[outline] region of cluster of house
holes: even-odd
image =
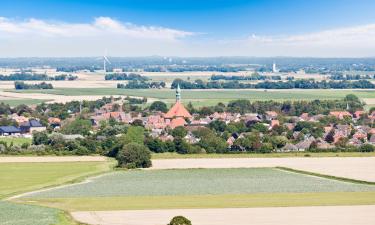
[[[167,113],[157,112],[148,116],[143,116],[139,113],[126,113],[120,110],[115,110],[113,102],[105,105],[95,112],[90,118],[94,127],[98,127],[101,121],[106,121],[113,119],[119,122],[127,124],[132,124],[137,120],[143,124],[145,128],[149,130],[152,137],[161,139],[162,141],[173,140],[173,138],[167,131],[183,125],[189,131],[185,138],[187,142],[192,144],[196,143],[200,140],[193,135],[192,131],[200,127],[204,127],[217,120],[224,121],[226,124],[243,121],[247,125],[262,123],[266,129],[271,130],[278,126],[283,126],[288,130],[293,132],[291,139],[294,144],[290,143],[286,144],[280,151],[303,151],[313,146],[320,149],[327,149],[334,148],[336,143],[345,138],[348,145],[359,146],[365,143],[375,144],[375,128],[365,125],[360,126],[346,125],[336,125],[332,124],[324,128],[324,133],[322,138],[315,138],[310,134],[306,134],[299,131],[294,131],[296,124],[301,121],[317,122],[326,115],[311,115],[304,113],[298,116],[288,118],[290,122],[281,124],[278,118],[278,113],[274,111],[268,111],[263,115],[252,113],[243,114],[226,112],[216,112],[211,115],[202,118],[198,115],[191,115],[181,102],[181,91],[179,86],[176,91],[176,102]],[[15,114],[9,116],[18,126],[0,126],[0,136],[27,136],[31,137],[32,131],[42,131],[47,129],[36,119],[31,119]],[[350,118],[354,123],[366,112],[362,111],[357,111],[352,114],[346,111],[333,111],[329,114],[339,119]],[[245,137],[246,133],[239,134],[234,132],[227,140],[228,147],[231,147],[237,139]],[[48,122],[51,127],[57,129],[60,127],[61,121],[57,118],[49,118]],[[375,120],[375,112],[367,116],[373,124]],[[330,141],[326,140],[328,135],[330,135]]]
[[[203,118],[196,114],[191,115],[181,102],[181,97],[180,88],[176,89],[176,102],[167,113],[157,112],[148,116],[143,116],[139,114],[126,113],[121,111],[113,111],[113,104],[108,104],[97,110],[91,118],[94,126],[100,125],[100,121],[107,120],[111,118],[115,119],[116,121],[130,124],[137,120],[141,121],[145,128],[149,129],[151,136],[165,141],[174,139],[166,130],[175,128],[183,125],[189,131],[186,137],[186,141],[193,144],[200,140],[191,133],[195,129],[206,126],[217,119],[223,121],[227,124],[234,122],[244,121],[247,125],[258,123],[264,121],[269,121],[263,124],[268,130],[272,130],[276,126],[284,126],[288,130],[293,131],[298,121],[317,122],[325,116],[323,114],[310,116],[308,113],[304,113],[299,116],[289,118],[294,123],[283,123],[282,125],[278,119],[278,113],[274,111],[268,111],[263,115],[252,113],[243,114],[226,112],[221,113],[217,112]],[[332,124],[324,128],[324,134],[322,138],[315,138],[310,134],[305,134],[294,130],[292,140],[301,140],[295,144],[289,143],[283,147],[280,151],[303,151],[310,148],[313,143],[316,148],[325,149],[334,148],[336,143],[343,138],[348,138],[347,144],[357,146],[367,143],[375,144],[375,128],[371,128],[367,126],[335,125]],[[342,120],[346,117],[351,118],[354,122],[360,118],[364,111],[357,111],[352,114],[346,111],[331,111],[330,115]],[[227,141],[229,146],[233,145],[236,139],[244,137],[245,134],[236,134],[231,135]],[[333,141],[327,142],[325,137],[333,132]],[[368,116],[372,122],[375,121],[375,111]]]
[[[32,133],[35,131],[39,132],[47,130],[46,126],[42,125],[42,124],[39,119],[34,118],[30,118],[23,116],[17,115],[19,114],[14,113],[14,114],[9,115],[7,119],[13,121],[15,125],[1,126],[0,127],[0,136],[12,136],[32,137]],[[59,118],[51,117],[49,118],[48,119],[48,124],[53,128],[58,130],[61,125],[61,121]]]

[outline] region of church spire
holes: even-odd
[[[176,90],[176,102],[180,102],[181,98],[181,91],[179,83]]]

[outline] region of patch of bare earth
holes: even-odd
[[[72,216],[80,222],[96,225],[165,225],[175,216],[182,215],[191,220],[193,225],[375,225],[375,217],[373,213],[375,210],[375,206],[320,206],[318,207],[288,207],[282,208],[278,207],[266,208],[237,208],[215,209],[186,209],[164,210],[146,210],[124,211],[105,211],[83,212],[73,212]]]
[[[18,156],[16,157],[0,157],[0,163],[19,163],[40,162],[100,162],[108,160],[105,157],[101,156],[39,156],[26,157],[22,156]]]
[[[366,181],[375,182],[375,157],[339,157],[335,158],[331,157],[323,157],[321,158],[233,158],[211,159],[206,158],[192,159],[166,159],[154,160],[152,161],[153,165],[151,169],[175,169],[198,168],[243,168],[266,167],[285,167],[328,175],[360,180]]]

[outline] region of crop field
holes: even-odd
[[[45,102],[45,100],[37,99],[30,99],[24,98],[26,99],[14,99],[0,100],[0,102],[5,103],[3,104],[8,104],[13,107],[21,104],[32,105],[34,105],[39,104]]]
[[[63,224],[61,220],[60,220],[62,212],[60,210],[51,208],[37,206],[25,205],[17,204],[8,202],[0,201],[0,218],[1,222],[0,224],[5,225],[38,225]]]
[[[69,163],[0,163],[0,199],[21,193],[38,189],[45,187],[57,185],[72,181],[90,175],[109,170],[108,162],[71,162]]]
[[[90,179],[91,181],[29,194],[16,201],[60,208],[68,211],[81,210],[107,210],[130,209],[171,208],[198,208],[210,207],[214,208],[229,207],[280,206],[317,205],[356,204],[375,204],[375,186],[351,183],[294,173],[272,168],[262,168],[240,169],[202,169],[168,170],[124,171],[116,172]]]
[[[184,103],[192,102],[195,106],[214,105],[220,102],[226,103],[232,100],[239,99],[247,99],[251,101],[260,100],[274,100],[278,101],[291,100],[339,99],[343,98],[348,94],[355,94],[360,98],[367,101],[375,98],[375,92],[371,90],[334,90],[330,89],[324,90],[302,90],[298,89],[286,90],[255,90],[245,89],[241,90],[235,89],[229,89],[213,90],[182,90],[182,96]],[[127,89],[105,88],[58,88],[50,90],[24,90],[20,91],[10,90],[6,90],[9,92],[14,92],[26,94],[34,93],[38,93],[69,96],[101,96],[118,95],[142,97],[146,97],[155,100],[161,100],[170,103],[174,102],[175,96],[175,91],[170,89]]]

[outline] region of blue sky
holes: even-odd
[[[83,0],[79,1],[67,0],[32,1],[22,0],[0,0],[0,36],[8,45],[0,56],[36,55],[49,56],[54,54],[58,56],[100,55],[99,48],[105,48],[114,55],[203,55],[245,55],[274,56],[278,55],[305,56],[371,56],[372,44],[367,49],[364,43],[374,34],[372,25],[375,24],[375,0],[265,0],[261,1],[243,0],[173,0],[156,1],[134,0]],[[34,48],[21,44],[24,50],[16,48],[26,35],[33,40]],[[83,30],[91,35],[71,35],[79,29],[73,29],[76,25],[87,25]],[[334,49],[323,50],[330,45],[325,39],[336,39]],[[300,42],[299,46],[290,47],[293,41]],[[90,44],[80,47],[85,38]],[[98,50],[90,51],[90,47],[98,46]],[[120,26],[126,26],[119,32],[115,29]],[[110,37],[100,33],[113,32]],[[112,24],[111,30],[106,29],[108,23]],[[120,47],[130,43],[136,43],[132,46]],[[160,28],[155,38],[155,27]],[[353,37],[341,40],[343,35]],[[114,41],[111,45],[102,43]],[[145,45],[149,49],[139,49]],[[306,49],[300,48],[308,44]],[[141,35],[141,30],[147,31]],[[68,42],[72,43],[70,50]],[[341,49],[347,45],[348,49]],[[38,54],[36,46],[40,49]],[[100,25],[98,29],[98,17]],[[55,28],[62,30],[51,30]],[[40,35],[41,31],[46,33]]]

